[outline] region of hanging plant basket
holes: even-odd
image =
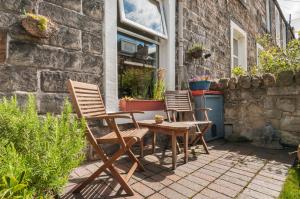
[[[42,38],[48,38],[55,34],[58,30],[58,28],[56,24],[51,20],[43,16],[39,15],[30,14],[26,14],[21,23],[25,30],[30,34],[35,37]]]
[[[190,56],[195,59],[198,59],[203,57],[203,53],[204,49],[203,45],[198,43],[195,43],[188,51],[189,56]]]
[[[202,58],[203,52],[203,50],[198,50],[196,51],[190,52],[190,56],[194,58],[195,59],[197,59]]]

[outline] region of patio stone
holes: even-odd
[[[159,193],[165,196],[170,199],[186,199],[187,197],[169,188],[164,188],[166,189],[161,190]]]
[[[155,194],[150,196],[150,197],[147,198],[149,199],[168,199],[166,197],[159,193],[155,193]]]
[[[188,197],[191,197],[197,193],[198,192],[193,191],[193,190],[186,187],[178,183],[174,183],[169,186],[168,187]]]
[[[212,199],[214,198],[223,199],[229,199],[232,197],[229,197],[215,191],[211,190],[207,188],[202,191],[200,193],[207,196]]]
[[[155,192],[154,190],[139,182],[135,183],[135,184],[131,186],[133,190],[134,189],[137,192],[145,197],[147,197],[154,193]]]
[[[181,165],[175,170],[171,170],[167,167],[165,168],[158,163],[160,155],[151,155],[144,157],[147,159],[146,172],[135,172],[129,184],[137,195],[129,197],[123,190],[119,192],[120,186],[108,173],[104,173],[82,191],[83,195],[90,194],[93,196],[104,196],[116,198],[165,198],[174,199],[178,198],[183,199],[194,198],[225,199],[229,198],[250,199],[265,199],[278,197],[284,183],[289,166],[286,162],[291,162],[290,156],[286,156],[287,151],[283,150],[272,150],[256,148],[246,143],[241,144],[223,143],[223,146],[218,145],[218,142],[211,142],[211,155],[199,154],[196,159],[191,160],[186,164]],[[72,194],[68,192],[80,181],[91,174],[96,169],[101,165],[98,161],[88,163],[74,170],[70,177],[70,183],[66,186],[64,192],[67,199],[73,199]],[[129,168],[128,158],[124,158],[116,162],[115,166],[123,173]],[[170,156],[170,151],[167,151],[166,157]],[[168,159],[166,165],[172,165]]]

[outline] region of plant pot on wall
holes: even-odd
[[[48,38],[55,34],[58,30],[58,28],[56,24],[46,17],[41,15],[30,14],[26,14],[22,20],[21,24],[28,33],[35,37],[42,38]]]
[[[143,100],[133,99],[127,100],[125,99],[121,99],[119,102],[119,106],[121,111],[151,111],[164,110],[165,108],[165,106],[164,101],[160,100]]]

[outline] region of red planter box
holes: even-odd
[[[123,99],[119,101],[119,106],[121,111],[147,111],[164,110],[165,108],[165,106],[164,101],[156,100],[125,100]]]

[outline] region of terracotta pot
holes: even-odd
[[[165,108],[165,106],[164,101],[156,100],[125,100],[123,99],[119,101],[119,106],[121,111],[149,111],[164,110]]]
[[[58,30],[58,28],[56,24],[49,19],[48,20],[47,28],[46,30],[42,30],[38,27],[39,23],[39,20],[35,19],[34,18],[30,16],[26,16],[22,21],[21,23],[25,30],[30,34],[35,37],[42,38],[48,38],[55,34]]]

